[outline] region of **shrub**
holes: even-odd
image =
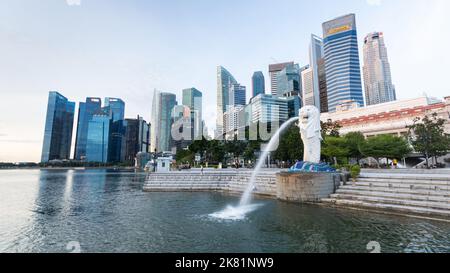
[[[354,165],[353,167],[352,165],[350,172],[351,172],[351,176],[353,180],[356,180],[359,176],[361,172],[361,167],[358,165]]]

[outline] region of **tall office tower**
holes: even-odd
[[[88,123],[88,129],[86,151],[86,161],[89,162],[106,163],[112,161],[109,157],[109,153],[111,136],[110,131],[112,122],[108,113],[100,111],[98,113],[94,114],[92,118]]]
[[[250,119],[250,123],[256,124],[257,123],[267,123],[278,122],[281,124],[288,120],[288,103],[286,98],[279,97],[271,95],[261,94],[251,99],[250,105],[250,110],[251,114]]]
[[[68,101],[68,99],[55,91],[51,91],[49,94],[47,109],[45,128],[44,138],[41,158],[41,162],[48,162],[52,160],[59,160],[70,159],[71,144],[73,124],[74,119],[75,103]]]
[[[327,82],[329,111],[334,112],[337,106],[345,102],[352,101],[356,103],[360,106],[364,106],[362,87],[357,35],[356,20],[354,14],[349,14],[324,23],[323,24],[324,50],[325,65]]]
[[[306,68],[300,68],[298,64],[287,64],[284,69],[277,73],[277,93],[272,95],[280,97],[284,96],[289,97],[295,95],[299,95],[301,90],[301,72]]]
[[[148,153],[149,151],[150,134],[149,130],[150,126],[142,117],[139,116],[135,119],[126,119],[126,129],[125,140],[126,138],[124,152],[125,156],[124,157],[124,161],[129,162],[134,162],[135,159],[138,153],[142,152],[143,153]]]
[[[239,84],[234,84],[232,85],[231,86],[230,93],[230,97],[229,106],[242,106],[246,105],[246,87]],[[228,111],[228,106],[227,109]]]
[[[313,93],[308,93],[308,97],[306,100],[308,101],[308,105],[313,105],[320,109],[321,99],[320,95],[319,78],[319,63],[322,59],[324,54],[323,53],[323,40],[319,37],[315,35],[311,35],[311,40],[309,48],[309,64],[311,73],[304,76],[312,76],[312,90],[308,90]],[[302,92],[305,93],[305,91]],[[304,99],[305,102],[305,98]]]
[[[190,116],[192,120],[191,128],[193,128],[192,133],[192,140],[201,139],[203,130],[203,126],[202,120],[203,122],[202,111],[202,92],[201,92],[195,88],[183,89],[183,97],[182,101],[183,105],[189,108],[191,112]]]
[[[172,111],[172,119],[173,121],[171,129],[170,149],[174,153],[187,148],[193,141],[193,130],[194,132],[193,124],[194,126],[193,119],[191,110],[188,106],[182,105],[176,105]]]
[[[155,90],[152,107],[151,132],[151,152],[164,152],[169,151],[170,147],[171,137],[171,129],[173,122],[172,113],[173,109],[177,104],[176,95],[171,93],[163,93]]]
[[[111,136],[110,142],[108,147],[109,151],[108,160],[111,162],[123,162],[124,160],[125,131],[126,131],[124,119],[125,113],[125,103],[121,99],[117,98],[105,98],[105,103],[104,110],[110,117],[112,123],[111,124],[110,132]]]
[[[216,137],[221,137],[224,133],[224,114],[227,110],[228,105],[230,100],[229,95],[232,84],[237,84],[237,82],[233,76],[222,66],[218,66],[217,69],[217,109],[216,130],[216,134],[215,132]]]
[[[276,96],[280,97],[284,97],[287,101],[288,105],[288,117],[298,116],[298,112],[301,106],[302,86],[301,73],[309,67],[307,66],[300,68],[298,64],[288,64],[278,75],[277,88],[277,92],[278,92]]]
[[[80,102],[79,107],[78,115],[77,130],[75,146],[75,151],[74,160],[84,160],[86,157],[87,138],[89,121],[93,118],[94,114],[99,112],[101,109],[101,98],[86,98],[86,102]]]
[[[105,98],[105,109],[109,114],[113,122],[121,120],[124,120],[125,112],[125,104],[121,99],[115,98]]]
[[[384,40],[384,34],[381,32],[375,32],[367,35],[364,41],[363,53],[364,55],[364,62],[363,71],[365,88],[366,100],[367,105],[373,105],[392,101],[396,100],[396,94],[394,85],[392,83],[391,71],[388,59],[387,49]]]
[[[294,65],[294,62],[289,62],[285,63],[282,63],[269,65],[269,71],[271,83],[271,94],[275,96],[277,96],[279,92],[278,91],[278,76],[282,70],[283,70],[289,65]]]
[[[255,71],[252,77],[252,97],[255,97],[260,94],[265,94],[265,78],[263,72],[259,71],[256,72]]]
[[[314,91],[314,74],[313,70],[310,66],[309,68],[304,70],[301,74],[302,82],[302,93],[303,105],[315,105],[315,99],[316,97]]]
[[[328,112],[328,94],[326,78],[325,63],[324,57],[318,61],[318,72],[319,84],[320,104],[320,109],[321,113],[325,113]]]

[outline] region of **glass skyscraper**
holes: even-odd
[[[350,14],[328,21],[323,24],[324,52],[326,75],[328,94],[328,106],[330,112],[334,112],[337,106],[343,103],[347,103],[351,101],[358,103],[360,106],[364,106],[364,102],[362,88],[357,33],[355,14]]]
[[[259,71],[256,72],[255,71],[252,77],[252,97],[255,97],[260,94],[265,94],[265,78],[263,72]]]
[[[151,132],[151,152],[164,152],[169,151],[170,147],[171,139],[171,129],[173,122],[172,113],[173,109],[177,104],[176,95],[171,93],[162,93],[158,91],[155,91],[153,99],[152,109]]]
[[[124,120],[125,110],[125,104],[121,99],[115,98],[105,98],[105,103],[104,107],[106,112],[108,112],[113,122]]]
[[[271,85],[271,94],[275,96],[276,96],[279,94],[278,87],[278,77],[282,70],[283,71],[287,66],[292,65],[290,66],[294,65],[294,62],[285,62],[287,63],[283,63],[273,64],[269,65],[269,70]]]
[[[55,91],[51,91],[49,94],[46,119],[44,138],[41,160],[41,162],[48,162],[52,160],[61,160],[70,159],[71,144],[73,124],[74,119],[75,103],[68,101],[68,99]]]
[[[75,157],[74,155],[75,160],[84,160],[86,156],[87,137],[89,121],[92,120],[92,117],[101,110],[101,98],[87,98],[85,102],[80,102],[79,107],[78,115],[77,130],[75,146]]]
[[[386,46],[384,40],[384,34],[380,32],[375,32],[367,35],[364,41],[363,53],[364,55],[364,62],[363,71],[367,105],[372,105],[389,102],[396,100],[396,94],[394,85],[392,83],[391,71]]]
[[[192,130],[193,128],[192,135],[192,140],[201,139],[202,135],[203,128],[202,123],[203,119],[202,114],[202,98],[203,94],[195,88],[189,88],[183,90],[182,104],[190,109],[191,125]]]
[[[111,120],[109,114],[100,112],[93,115],[92,119],[88,122],[88,130],[86,152],[86,162],[92,162],[105,163],[110,162],[109,153],[109,147],[111,136],[110,138]]]
[[[229,106],[245,106],[246,104],[246,87],[239,84],[233,84],[232,86],[231,84],[230,95],[230,99]],[[228,109],[230,107],[227,107],[227,111]]]
[[[233,76],[222,66],[218,66],[217,69],[217,109],[216,132],[216,137],[224,134],[224,114],[227,110],[227,105],[228,107],[230,99],[229,95],[232,84],[237,84],[237,82]]]

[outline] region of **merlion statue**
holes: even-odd
[[[314,106],[304,106],[299,112],[299,124],[301,136],[302,140],[304,144],[304,162],[316,163],[316,164],[320,163],[321,155],[321,143],[322,139],[321,132],[320,115],[320,111]]]

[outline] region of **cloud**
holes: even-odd
[[[382,0],[366,0],[367,4],[371,6],[380,6],[382,4]]]
[[[81,0],[66,0],[67,5],[72,6],[80,6],[81,4]]]

